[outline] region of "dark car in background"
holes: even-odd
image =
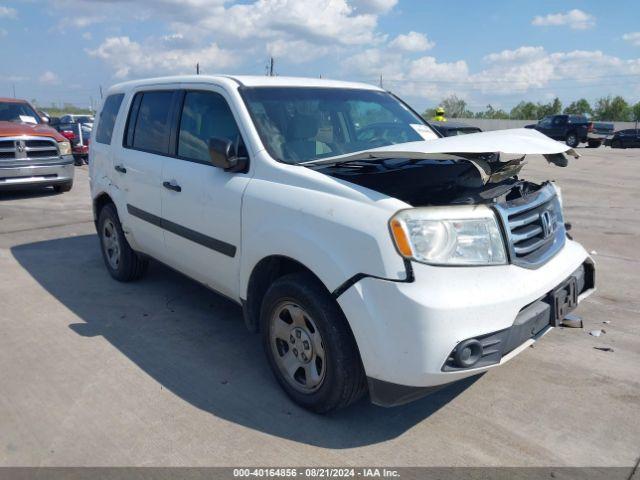
[[[627,148],[640,147],[640,129],[626,129],[615,132],[613,136],[605,141],[605,145],[611,146],[613,148]]]
[[[441,122],[443,121],[431,121],[428,123],[442,135],[446,137],[453,136],[482,132],[482,130],[478,127],[472,126],[461,122],[451,121]]]
[[[544,117],[536,124],[526,125],[525,128],[535,129],[553,139],[566,142],[567,145],[573,148],[577,147],[581,143],[589,142],[588,135],[590,129],[593,129],[593,124],[583,115],[565,115],[549,115]]]

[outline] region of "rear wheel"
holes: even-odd
[[[588,144],[588,148],[598,148],[601,146],[601,142],[599,141],[589,141]]]
[[[67,192],[71,190],[73,186],[73,181],[70,181],[65,183],[54,185],[53,188],[56,193],[62,193]]]
[[[98,231],[104,262],[109,272],[114,279],[124,282],[136,280],[142,277],[146,271],[148,264],[148,260],[133,250],[130,246],[124,235],[114,204],[107,204],[101,210],[99,214],[98,225]]]
[[[303,407],[319,413],[324,413],[348,406],[363,396],[366,391],[366,379],[355,341],[344,317],[337,304],[321,283],[309,274],[298,273],[284,276],[274,282],[265,295],[261,311],[261,327],[263,343],[271,368],[281,386],[294,401]]]
[[[573,132],[569,132],[571,133],[568,133],[565,140],[567,145],[573,148],[575,148],[579,145],[579,141],[577,135]]]

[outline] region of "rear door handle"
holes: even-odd
[[[172,181],[172,182],[165,181],[164,183],[163,181],[163,186],[168,189],[178,192],[181,192],[181,186],[177,185],[176,183]]]
[[[124,174],[127,172],[126,168],[122,165],[117,165],[113,168],[117,171]]]

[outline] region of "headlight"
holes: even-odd
[[[493,211],[485,206],[459,206],[454,207],[432,207],[403,210],[390,219],[390,229],[398,251],[403,256],[423,263],[441,265],[484,265],[505,264],[507,260],[503,240]]]
[[[61,141],[63,142],[58,142],[58,144],[60,155],[68,155],[72,154],[72,151],[70,142],[66,141]]]

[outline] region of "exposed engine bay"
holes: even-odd
[[[500,153],[491,154],[432,154],[430,159],[417,160],[396,158],[359,161],[351,161],[347,163],[324,166],[319,170],[326,174],[373,190],[401,200],[413,206],[491,203],[496,201],[501,203],[523,197],[545,186],[517,178],[524,164],[524,156],[507,161],[500,160]]]

